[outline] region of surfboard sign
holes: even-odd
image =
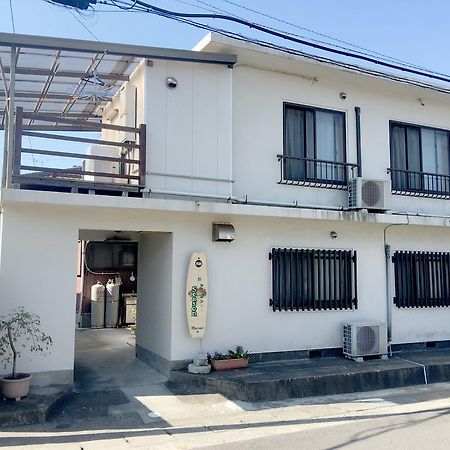
[[[186,307],[187,321],[190,334],[192,338],[202,338],[204,334],[205,330],[207,314],[208,292],[207,265],[205,254],[200,252],[194,252],[191,257],[188,268],[186,286]]]

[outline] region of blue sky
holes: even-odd
[[[450,60],[446,57],[450,31],[448,24],[450,5],[449,0],[377,0],[372,2],[361,0],[233,0],[234,2],[312,30],[440,71],[450,72]],[[97,36],[99,40],[169,47],[190,48],[204,36],[204,31],[148,14],[118,12],[99,12],[105,8],[110,11],[114,8],[97,5],[98,12],[78,14],[78,19]],[[45,0],[11,0],[14,12],[16,33],[45,35],[86,39],[93,39],[87,30],[64,8],[48,4]],[[307,37],[318,37],[308,32],[288,26],[237,7],[224,0],[184,0],[153,0],[154,5],[178,11],[203,12],[191,5],[206,8],[205,2],[243,17],[275,27],[297,32]],[[12,32],[9,4],[9,0],[1,0],[0,5],[0,31]],[[246,34],[252,34],[250,30],[240,27],[233,28]],[[213,25],[233,27],[216,20]]]
[[[360,0],[152,0],[154,5],[177,11],[190,12],[208,12],[201,8],[212,9],[216,7],[235,15],[273,27],[296,33],[310,39],[331,40],[304,28],[444,73],[450,73],[450,60],[447,56],[450,28],[447,21],[450,16],[450,0],[378,0],[374,1]],[[93,40],[93,33],[98,40],[155,46],[191,49],[207,32],[163,18],[143,13],[127,13],[111,7],[96,5],[95,11],[78,13],[42,0],[11,0],[14,15],[15,31],[19,33]],[[0,0],[0,32],[13,32],[9,0]],[[244,27],[221,21],[208,21],[210,25],[231,29],[245,35],[271,39]],[[239,7],[230,3],[236,3],[240,5],[297,25],[297,28]],[[0,146],[4,142],[0,131]],[[302,48],[310,53],[313,49]]]

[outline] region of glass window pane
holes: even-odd
[[[316,111],[316,158],[321,160],[344,162],[344,129],[343,114],[334,112],[322,111]]]
[[[324,111],[316,111],[316,158],[320,160],[335,162],[344,162],[344,117],[343,113]],[[338,166],[330,163],[317,163],[317,178],[338,181],[344,182],[345,178],[345,172],[342,166]]]
[[[439,192],[448,192],[448,179],[439,175],[449,175],[449,166],[448,133],[445,131],[429,129],[422,129],[422,155],[423,171],[429,173],[424,175],[424,190]]]
[[[305,157],[305,113],[303,110],[294,108],[286,108],[285,115],[285,140],[284,155],[294,157]],[[285,178],[292,180],[299,180],[304,179],[305,175],[304,165],[304,161],[293,159],[286,159],[284,163],[285,165]]]
[[[392,168],[397,170],[392,171],[392,186],[394,190],[401,190],[407,188],[407,176],[406,172],[407,167],[406,148],[406,130],[404,126],[392,125],[390,138],[391,140],[391,160]]]
[[[421,190],[422,188],[421,164],[420,143],[420,129],[413,127],[407,127],[406,132],[407,154],[407,169],[410,173],[408,175],[408,188],[413,189]]]

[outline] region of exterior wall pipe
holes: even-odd
[[[229,125],[230,129],[229,136],[230,141],[229,142],[229,179],[233,181],[233,121],[233,68],[232,65],[229,69],[229,78],[230,76],[229,85],[229,106],[230,110],[229,115]],[[233,196],[233,186],[230,182],[229,189],[229,193],[231,199]]]
[[[387,333],[388,351],[391,356],[392,354],[391,346],[392,344],[392,314],[393,304],[392,285],[393,281],[392,276],[392,270],[391,263],[392,259],[391,250],[391,246],[387,244],[386,235],[387,229],[391,227],[398,226],[405,226],[409,225],[409,217],[407,214],[407,222],[387,225],[384,229],[383,234],[383,238],[385,257],[386,298],[386,311]]]
[[[357,159],[357,173],[358,177],[362,177],[362,173],[361,150],[361,111],[360,107],[355,107],[355,114],[356,136],[356,153]]]
[[[250,200],[247,198],[241,199],[234,197],[230,197],[225,195],[209,194],[192,192],[149,189],[149,195],[155,194],[160,195],[177,196],[182,197],[205,198],[215,200],[224,200],[235,204],[259,206],[278,207],[298,208],[318,210],[345,211],[347,208],[339,207],[329,207],[313,205],[308,205],[298,204],[298,202],[286,203],[263,201]]]

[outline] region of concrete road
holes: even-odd
[[[174,395],[162,384],[155,383],[145,387],[141,385],[136,392],[123,390],[131,402],[111,405],[105,415],[97,416],[89,415],[54,421],[46,425],[0,432],[0,447],[27,449],[191,449],[200,448],[223,449],[335,449],[339,448],[366,449],[394,448],[399,449],[446,449],[450,447],[450,383],[366,393],[264,403],[232,402],[219,395],[186,393]],[[136,419],[136,410],[141,418],[140,424]]]
[[[209,448],[216,449],[329,449],[345,448],[450,449],[450,383],[429,385],[375,392],[261,403],[233,402],[218,394],[207,394],[186,390],[173,393],[166,385],[167,379],[134,357],[134,337],[125,330],[87,330],[77,333],[76,379],[75,392],[57,411],[48,424],[16,429],[0,429],[0,447],[8,449],[56,449],[60,450],[185,449]]]

